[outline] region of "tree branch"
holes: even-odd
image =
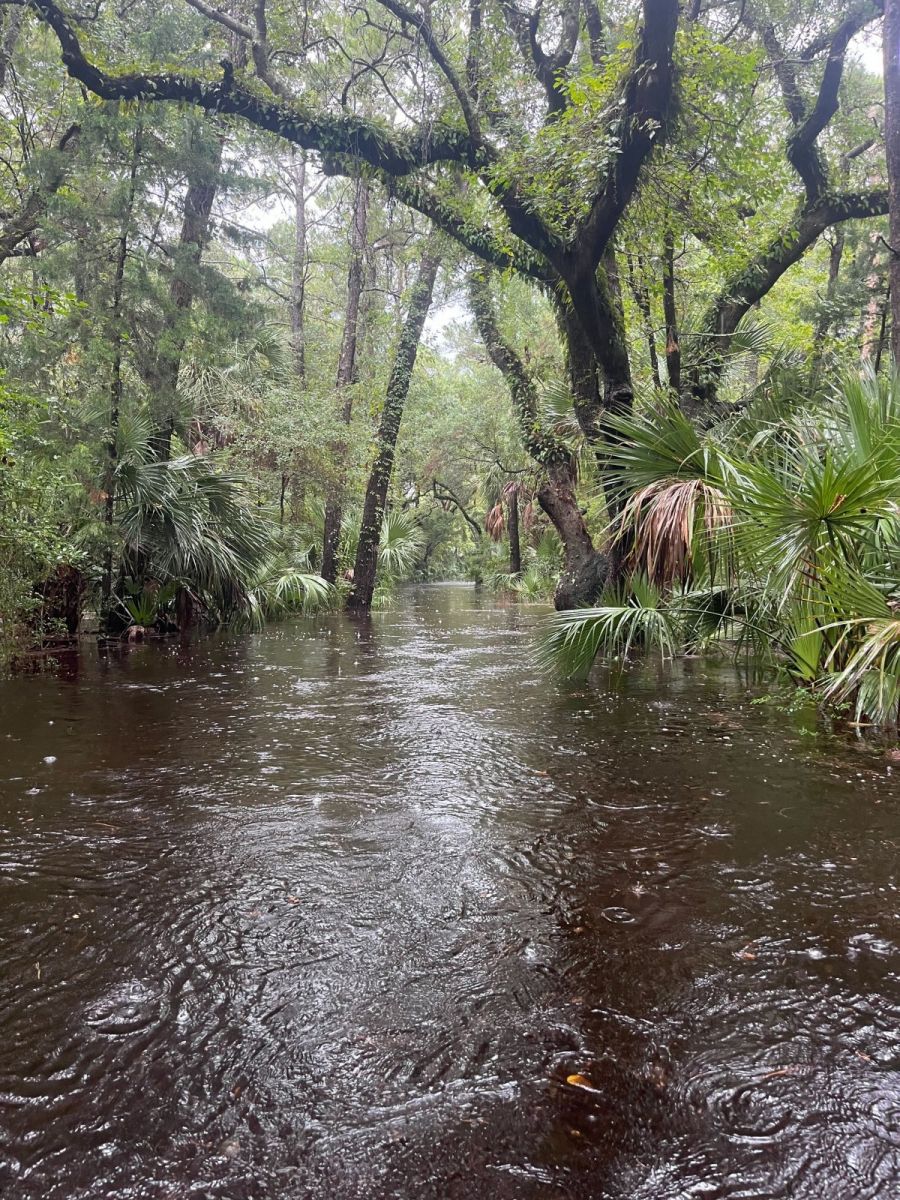
[[[30,192],[19,212],[13,215],[0,232],[0,265],[10,257],[18,257],[36,252],[33,247],[30,251],[20,249],[21,245],[34,234],[47,207],[49,197],[62,186],[71,168],[73,154],[77,147],[81,127],[74,123],[65,132],[52,152],[43,177]]]
[[[797,263],[827,228],[845,221],[883,215],[888,212],[888,194],[886,188],[867,191],[824,196],[814,205],[801,208],[794,223],[774,238],[770,243],[748,266],[726,283],[719,296],[707,310],[691,349],[693,364],[690,374],[692,392],[703,399],[712,396],[725,367],[725,358],[739,324],[750,308],[765,296],[790,267]]]
[[[102,99],[174,101],[189,103],[210,112],[242,117],[260,129],[267,130],[304,149],[343,154],[363,160],[377,170],[393,175],[406,175],[426,165],[442,161],[472,165],[475,151],[467,134],[444,125],[419,134],[401,134],[377,122],[349,115],[338,117],[313,112],[297,103],[279,103],[263,98],[235,77],[231,63],[223,62],[223,76],[218,82],[175,73],[113,72],[104,70],[86,58],[71,22],[54,0],[13,0],[28,4],[53,31],[61,47],[62,61],[70,75]]]
[[[523,57],[532,66],[535,76],[544,88],[550,116],[565,108],[565,99],[558,86],[560,72],[566,68],[572,59],[577,42],[580,24],[579,19],[580,0],[567,0],[562,16],[562,24],[556,50],[549,55],[544,52],[538,40],[538,30],[541,16],[542,0],[538,0],[530,15],[526,18],[511,0],[502,0],[501,7],[507,22],[516,39]]]
[[[254,35],[250,27],[242,23],[225,11],[216,9],[200,0],[184,0],[187,4],[202,15],[248,41],[253,41]]]
[[[460,106],[473,146],[477,149],[483,149],[483,139],[478,120],[473,109],[470,96],[449,61],[434,33],[428,8],[422,13],[417,12],[398,0],[377,0],[380,5],[418,30],[431,57],[448,81]]]
[[[881,0],[872,0],[869,4],[851,14],[826,38],[816,40],[814,53],[808,46],[802,61],[811,61],[814,56],[827,48],[828,54],[814,104],[811,109],[804,98],[794,69],[771,24],[756,24],[751,16],[744,14],[747,25],[758,32],[769,55],[781,89],[786,110],[794,128],[787,140],[786,149],[787,158],[802,180],[809,204],[815,203],[828,189],[829,177],[827,164],[817,144],[817,140],[839,108],[839,91],[850,39],[878,15]]]
[[[595,199],[574,241],[574,252],[588,270],[594,271],[636,188],[641,169],[653,148],[664,136],[672,105],[674,83],[673,52],[678,15],[678,0],[643,0],[644,24],[635,54],[635,59],[624,88],[621,141],[606,183]]]
[[[432,493],[437,501],[441,503],[452,503],[463,517],[476,536],[480,538],[483,534],[483,529],[470,514],[454,492],[448,485],[435,478],[432,481]],[[439,488],[443,494],[439,493]]]
[[[501,373],[508,384],[527,451],[535,461],[546,467],[556,463],[572,467],[572,453],[565,443],[544,429],[540,420],[538,394],[534,380],[514,349],[503,336],[496,317],[490,292],[490,269],[482,267],[471,272],[469,279],[469,293],[470,305],[480,334],[491,362]]]

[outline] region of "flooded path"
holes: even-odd
[[[495,605],[464,587],[410,590],[403,605],[361,626],[340,616],[186,646],[150,646],[98,661],[89,651],[74,675],[0,682],[0,1195],[11,1200],[409,1200],[573,1198],[623,1200],[866,1200],[900,1193],[900,767],[854,747],[808,735],[800,718],[749,705],[745,685],[732,669],[698,662],[632,671],[618,690],[551,685],[528,664],[534,613]]]

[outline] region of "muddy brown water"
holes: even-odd
[[[802,718],[748,703],[754,687],[734,668],[702,662],[636,668],[617,684],[550,685],[528,661],[536,615],[450,586],[409,590],[400,606],[361,624],[339,616],[278,626],[260,634],[86,655],[62,672],[0,683],[0,751],[0,1193],[11,1200],[231,1200],[608,1197],[616,1200],[897,1197],[900,1192],[899,770],[869,748],[812,734]]]

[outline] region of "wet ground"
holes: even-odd
[[[11,1200],[207,1200],[533,1198],[862,1200],[900,1195],[900,768],[863,745],[813,735],[801,718],[749,703],[748,681],[730,667],[700,662],[634,669],[617,686],[549,684],[528,660],[536,614],[491,603],[464,587],[419,588],[365,626],[340,616],[277,626],[260,635],[144,647],[99,659],[93,650],[65,672],[0,683],[0,1193]]]

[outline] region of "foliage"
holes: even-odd
[[[626,500],[617,524],[617,537],[628,550],[632,571],[629,594],[618,603],[556,615],[542,655],[565,672],[583,672],[597,654],[626,653],[635,646],[653,646],[663,652],[730,641],[774,662],[829,702],[852,702],[858,719],[886,725],[897,721],[900,679],[900,378],[866,372],[845,378],[815,411],[806,411],[770,425],[727,423],[701,437],[672,405],[615,421],[621,440],[610,456]]]
[[[425,538],[413,514],[402,510],[393,509],[386,514],[383,522],[379,550],[379,563],[385,576],[393,580],[406,576],[413,570],[424,547]]]

